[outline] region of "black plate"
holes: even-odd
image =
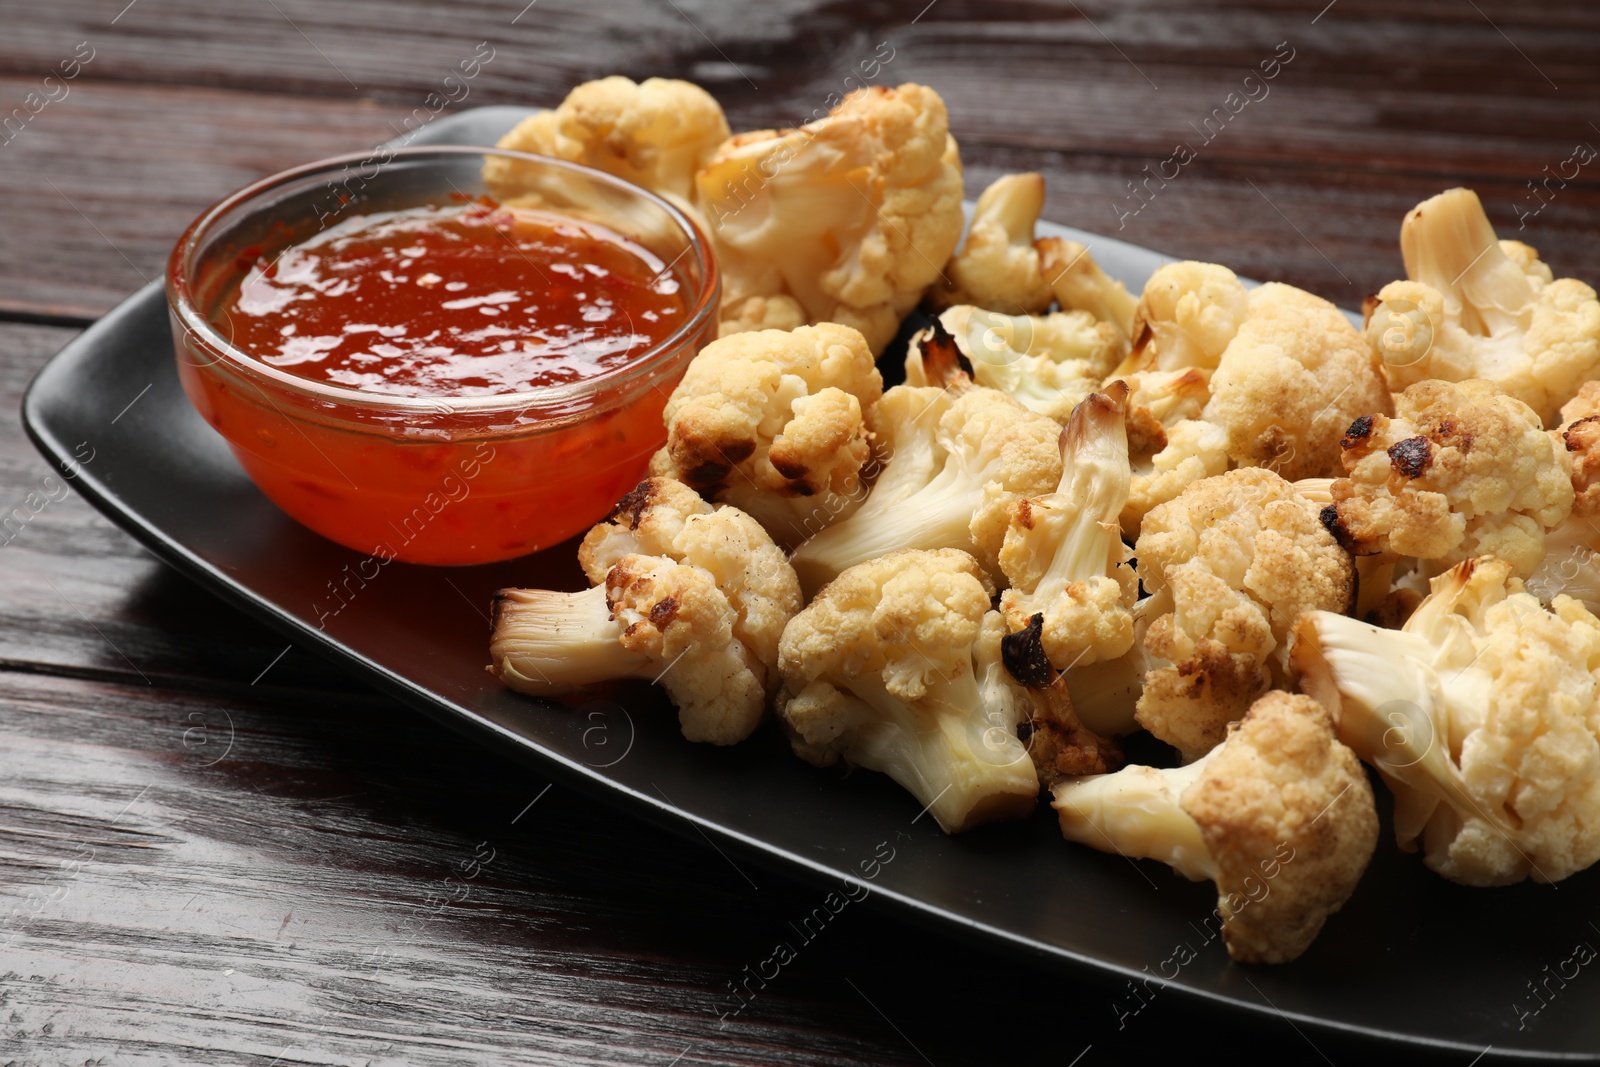
[[[1385,840],[1355,897],[1300,962],[1277,968],[1236,966],[1200,926],[1216,902],[1211,886],[1185,882],[1164,868],[1065,845],[1047,809],[1030,821],[946,838],[909,795],[880,775],[819,772],[792,757],[773,728],[728,751],[682,741],[671,709],[648,690],[630,691],[576,710],[509,694],[484,672],[490,593],[504,585],[580,587],[571,543],[519,561],[484,567],[439,570],[391,562],[363,582],[356,555],[301,528],[255,491],[221,440],[194,412],[178,385],[163,293],[150,284],[64,348],[37,376],[24,403],[24,421],[34,441],[51,462],[66,464],[94,449],[74,483],[89,500],[166,562],[305,645],[317,648],[406,703],[476,738],[528,759],[552,777],[684,830],[691,829],[835,884],[873,871],[871,898],[915,917],[1075,968],[1098,969],[1108,981],[1106,1003],[1078,1007],[1109,1019],[1139,1006],[1121,979],[1209,1000],[1221,1009],[1289,1016],[1297,1025],[1460,1049],[1468,1062],[1483,1050],[1600,1061],[1600,1024],[1584,974],[1536,1000],[1529,987],[1559,971],[1580,941],[1600,945],[1594,872],[1551,887],[1470,890],[1445,883]],[[491,144],[526,111],[491,107],[433,122],[413,142]],[[1166,257],[1094,235],[1046,227],[1087,242],[1108,270],[1138,286]],[[894,850],[892,863],[869,867],[882,841]]]

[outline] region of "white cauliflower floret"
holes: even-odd
[[[1448,382],[1429,380],[1414,385],[1395,397],[1396,416],[1368,415],[1353,422],[1342,444],[1346,476],[1331,485],[1333,503],[1322,511],[1324,524],[1352,554],[1415,558],[1446,566],[1486,553],[1509,561],[1520,576],[1531,575],[1543,557],[1545,532],[1567,520],[1574,499],[1567,461],[1527,404],[1505,395],[1487,381]]]
[[[1061,436],[1063,475],[1055,492],[1043,497],[1025,498],[1013,504],[998,564],[1011,585],[1002,595],[1000,608],[1013,635],[1032,629],[1046,663],[1057,671],[1121,657],[1130,650],[1134,637],[1132,609],[1139,585],[1128,563],[1132,555],[1121,539],[1118,518],[1126,501],[1130,479],[1124,423],[1125,386],[1118,382],[1107,394],[1094,393],[1079,405]]]
[[[1021,498],[1050,492],[1061,478],[1060,427],[1053,419],[1033,413],[996,390],[974,387],[953,398],[943,388],[898,386],[888,391],[867,417],[888,459],[865,503],[849,517],[823,530],[796,550],[791,561],[810,591],[846,569],[900,548],[958,548],[975,554],[990,574],[998,574],[997,558],[1006,532],[1010,504]]]
[[[1061,782],[1053,789],[1062,832],[1069,840],[1127,856],[1160,860],[1192,880],[1212,879],[1219,893],[1216,915],[1229,955],[1243,963],[1284,963],[1298,958],[1354,891],[1374,851],[1378,830],[1373,794],[1356,756],[1336,739],[1329,715],[1310,698],[1274,691],[1257,700],[1220,746],[1196,763],[1170,771],[1134,765],[1112,774]]]
[[[1201,417],[1226,429],[1229,454],[1235,465],[1268,467],[1290,481],[1340,473],[1340,439],[1353,418],[1392,411],[1388,388],[1366,341],[1333,304],[1290,286],[1270,282],[1249,293],[1249,313],[1223,351],[1209,382],[1210,397]]]
[[[1600,621],[1570,597],[1558,596],[1549,611],[1523,589],[1507,562],[1489,557],[1464,562],[1434,580],[1432,592],[1400,631],[1382,630],[1348,618],[1317,611],[1304,616],[1297,627],[1294,661],[1306,690],[1330,709],[1345,743],[1380,771],[1395,797],[1395,833],[1403,849],[1421,848],[1427,865],[1451,881],[1472,885],[1505,885],[1526,879],[1552,883],[1591,866],[1600,854]]]
[[[860,329],[875,353],[881,352],[956,248],[962,226],[960,161],[942,99],[927,87],[908,83],[894,89],[876,87],[853,92],[828,116],[798,129],[740,134],[724,143],[697,174],[698,203],[707,220],[721,266],[725,300],[732,307],[752,296],[791,295],[812,322],[834,321]]]
[[[1229,723],[1238,719],[1257,698],[1286,679],[1287,638],[1296,618],[1306,610],[1344,611],[1355,592],[1352,561],[1319,522],[1317,511],[1277,474],[1249,467],[1195,483],[1148,515],[1135,550],[1139,579],[1151,594],[1172,593],[1172,610],[1153,621],[1145,638],[1146,651],[1167,664],[1147,672],[1136,720],[1158,738],[1175,746],[1184,762],[1193,762],[1223,740]]]
[[[1545,540],[1546,556],[1527,583],[1528,591],[1548,603],[1562,592],[1582,602],[1592,612],[1600,612],[1600,381],[1587,383],[1576,397],[1562,408],[1562,425],[1553,434],[1558,452],[1564,452],[1569,460],[1574,498],[1572,517],[1548,532]]]
[[[948,834],[988,821],[1024,817],[1034,808],[1040,787],[1034,766],[1016,731],[1030,707],[1025,695],[995,669],[1003,626],[989,607],[993,589],[977,562],[963,551],[901,551],[846,569],[784,628],[778,659],[784,682],[775,707],[798,756],[822,767],[840,761],[886,773],[915,796]]]
[[[685,738],[725,745],[744,739],[758,725],[777,682],[778,642],[785,625],[803,604],[798,583],[783,554],[754,519],[730,506],[712,507],[688,487],[668,479],[645,479],[619,503],[611,518],[591,529],[579,549],[579,560],[594,587],[578,593],[508,588],[496,594],[490,647],[491,671],[513,690],[550,696],[611,679],[644,678],[660,683],[678,709]]]
[[[1224,473],[1230,466],[1228,431],[1223,427],[1199,417],[1209,399],[1209,374],[1196,368],[1166,371],[1150,370],[1120,376],[1130,389],[1126,418],[1132,474],[1129,497],[1120,520],[1124,536],[1136,540],[1146,513],[1174,498],[1190,484]]]
[[[944,272],[949,284],[931,291],[940,306],[969,305],[1000,313],[1018,315],[1041,313],[1048,308],[1055,296],[1041,271],[1039,251],[1034,247],[1034,230],[1045,200],[1045,178],[1038,173],[1004,174],[979,195],[962,249],[952,257]]]
[[[1135,313],[1133,328],[1133,351],[1119,375],[1141,370],[1175,371],[1192,368],[1204,371],[1215,370],[1223,353],[1250,311],[1249,294],[1232,271],[1220,265],[1193,261],[1183,261],[1162,266],[1147,281]]]
[[[1228,470],[1230,440],[1225,427],[1204,419],[1212,374],[1249,310],[1249,295],[1232,271],[1218,265],[1185,260],[1160,267],[1147,282],[1132,316],[1132,352],[1108,377],[1126,381],[1131,391],[1128,407],[1128,428],[1133,478],[1129,501],[1122,517],[1124,536],[1136,539],[1145,513],[1176,496],[1185,486]]]
[[[1431,377],[1455,382],[1485,378],[1532,408],[1545,425],[1553,425],[1557,410],[1575,395],[1585,381],[1600,377],[1600,303],[1593,288],[1575,279],[1555,279],[1531,248],[1516,242],[1498,240],[1475,192],[1456,187],[1420,203],[1406,215],[1400,234],[1408,280],[1386,284],[1368,315],[1367,333],[1395,392]]]
[[[731,133],[720,106],[704,89],[685,81],[656,78],[637,83],[623,76],[612,76],[576,86],[557,109],[537,112],[517,125],[497,143],[500,148],[540,154],[594,167],[674,200],[681,206],[689,206],[695,197],[694,176]],[[486,160],[484,179],[491,196],[509,200],[528,192],[525,166],[508,158],[491,156]]]
[[[780,545],[792,546],[854,510],[866,496],[863,472],[872,457],[864,416],[882,396],[882,382],[864,338],[852,328],[826,323],[787,331],[770,330],[735,334],[710,343],[694,358],[664,408],[669,440],[652,461],[651,474],[679,479],[707,497],[732,504],[757,518]]]
[[[1034,242],[1039,255],[1040,270],[1062,311],[1087,311],[1098,321],[1110,325],[1117,331],[1119,352],[1125,355],[1134,337],[1137,300],[1128,293],[1123,283],[1106,275],[1083,244],[1054,236]]]
[[[718,328],[720,338],[739,333],[770,329],[793,330],[806,324],[806,313],[792,297],[782,294],[771,296],[753,296],[732,305],[724,303]]]
[[[968,305],[958,305],[945,310],[933,325],[911,338],[905,361],[906,383],[917,386],[934,385],[960,389],[969,380],[1007,394],[1030,409],[1065,423],[1078,403],[1095,390],[1119,357],[1116,330],[1084,311],[1060,312],[1044,315],[1007,315]]]

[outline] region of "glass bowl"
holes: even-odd
[[[222,435],[254,483],[285,512],[324,537],[379,559],[451,566],[514,558],[560,542],[595,524],[645,474],[650,455],[666,440],[661,410],[694,353],[714,338],[721,282],[709,245],[690,217],[665,199],[595,169],[527,153],[453,146],[391,149],[324,160],[270,176],[234,193],[205,212],[183,233],[170,258],[166,286],[181,384],[199,413]],[[484,196],[600,224],[645,247],[671,271],[684,297],[685,320],[671,335],[623,364],[577,382],[488,396],[396,396],[313,381],[269,365],[233,344],[222,305],[231,288],[252,265],[339,222],[369,213],[463,202]]]

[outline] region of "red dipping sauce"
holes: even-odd
[[[351,158],[316,163],[264,180],[224,200],[195,222],[176,247],[167,274],[180,380],[199,413],[222,435],[253,482],[284,511],[315,531],[374,559],[448,565],[493,562],[549,547],[588,529],[638,482],[665,436],[661,410],[694,353],[714,336],[720,287],[715,264],[694,224],[668,203],[608,175],[543,157],[473,148],[401,148],[358,187]],[[450,193],[418,199],[416,187],[473,185],[486,160],[512,167],[541,205],[538,211]]]
[[[579,381],[618,366],[670,336],[686,316],[678,282],[649,250],[606,228],[559,216],[474,202],[353,217],[312,239],[256,261],[215,313],[215,321],[235,343],[267,364],[307,379],[365,391],[404,396],[476,396],[502,394]]]

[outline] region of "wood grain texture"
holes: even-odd
[[[0,1026],[0,1063],[685,1063],[1096,1063],[1213,1051],[1247,1062],[1346,1062],[1354,1054],[1319,1034],[1314,1048],[1286,1022],[1233,1023],[1165,997],[1119,1029],[1108,988],[885,920],[871,904],[847,911],[739,1016],[723,1022],[728,982],[763,958],[820,891],[573,797],[389,703],[178,578],[77,498],[7,420],[0,424]],[[193,0],[69,0],[0,12],[0,167],[0,389],[13,412],[28,378],[75,330],[161,270],[175,236],[209,201],[266,172],[385,140],[482,41],[496,50],[459,104],[554,104],[576,81],[611,73],[692,77],[718,94],[737,129],[792,123],[818,109],[882,40],[895,47],[883,81],[923,80],[946,98],[973,194],[1000,172],[1038,168],[1050,184],[1049,218],[1265,278],[1288,280],[1351,306],[1398,272],[1398,219],[1416,200],[1455,183],[1476,186],[1502,232],[1536,244],[1558,273],[1600,279],[1600,173],[1586,168],[1518,231],[1518,215],[1539,205],[1527,188],[1583,141],[1600,144],[1600,12],[1586,2],[1336,0],[1230,2],[962,0],[674,0],[464,0],[282,0],[225,6]],[[1283,42],[1295,53],[1259,98],[1207,138],[1195,129]],[[1128,190],[1183,142],[1197,154],[1133,216]],[[36,115],[26,105],[82,41],[95,55]]]
[[[1540,248],[1559,273],[1600,277],[1600,253],[1583,234],[1600,222],[1600,182],[1584,170],[1519,232],[1519,212],[1539,207],[1527,185],[1569,157],[1576,142],[1600,137],[1591,55],[1600,44],[1600,20],[1576,2],[1530,18],[1524,5],[1423,3],[1396,17],[1390,5],[1341,0],[1313,24],[1317,4],[1264,3],[1217,10],[1182,4],[937,3],[913,25],[914,5],[798,2],[756,6],[601,4],[541,0],[512,25],[521,5],[469,3],[443,11],[420,4],[291,2],[235,8],[141,0],[112,26],[102,4],[69,4],[23,24],[0,63],[0,114],[22,101],[84,41],[95,57],[0,150],[0,192],[14,212],[0,240],[0,308],[82,318],[100,313],[143,278],[158,276],[174,237],[204,205],[254,176],[387,138],[484,41],[495,55],[457,94],[463,107],[490,103],[553,104],[578,80],[606,73],[692,76],[720,95],[737,129],[803,120],[884,40],[896,50],[881,80],[924,80],[946,97],[974,193],[1002,170],[1041,169],[1050,183],[1048,217],[1180,255],[1226,262],[1248,276],[1290,281],[1352,306],[1398,273],[1397,221],[1414,202],[1453,183],[1477,186],[1497,224]],[[1237,115],[1204,123],[1283,43],[1293,56]],[[1135,216],[1131,188],[1157,173],[1180,142],[1196,154]]]

